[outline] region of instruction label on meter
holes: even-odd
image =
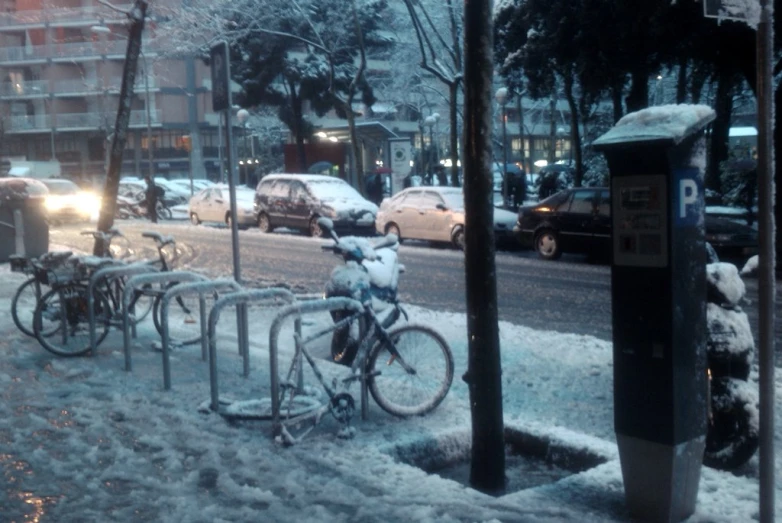
[[[613,249],[615,266],[662,267],[667,266],[669,245],[668,232],[668,220],[666,194],[666,179],[664,175],[641,175],[637,176],[615,177],[612,181]]]

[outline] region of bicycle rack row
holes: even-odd
[[[340,310],[359,312],[363,311],[363,306],[359,301],[344,297],[334,297],[325,299],[294,303],[283,308],[274,319],[270,328],[269,341],[270,359],[269,363],[272,395],[271,400],[271,414],[273,426],[273,437],[276,438],[282,434],[282,427],[280,419],[280,398],[275,392],[280,388],[278,368],[278,339],[282,325],[289,316],[297,315],[296,322],[300,324],[302,314]],[[360,394],[362,419],[366,420],[368,416],[368,389],[365,381],[360,379],[361,387]],[[295,331],[296,345],[295,350],[299,352],[302,345],[327,333],[332,329],[328,328],[310,336],[308,340],[302,340],[300,330]],[[298,357],[299,367],[297,371],[298,392],[301,392],[302,359]],[[217,405],[215,396],[212,396],[212,409],[216,410]],[[313,371],[321,377],[316,367],[312,366]]]

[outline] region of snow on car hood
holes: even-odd
[[[517,218],[517,214],[513,212],[503,209],[495,207],[494,210],[494,224],[504,224],[507,226],[512,227],[516,222]]]

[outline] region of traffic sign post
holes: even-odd
[[[212,89],[212,102],[214,111],[220,113],[224,123],[225,132],[226,157],[229,168],[228,182],[229,190],[232,246],[234,278],[237,283],[241,283],[241,271],[236,203],[236,174],[237,170],[232,152],[232,136],[231,113],[232,103],[230,87],[230,60],[227,42],[221,41],[212,46],[210,50]],[[247,319],[247,310],[246,305],[240,303],[237,307],[237,324],[240,352],[245,356],[248,350]],[[245,376],[250,370],[245,368]]]

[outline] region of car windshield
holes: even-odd
[[[49,189],[49,193],[55,195],[62,195],[77,194],[80,190],[78,186],[74,183],[70,181],[66,180],[44,180],[43,182],[47,187]]]
[[[331,200],[344,198],[347,199],[362,199],[361,195],[352,187],[340,179],[328,180],[307,181],[307,185],[314,196],[319,199],[324,200]]]

